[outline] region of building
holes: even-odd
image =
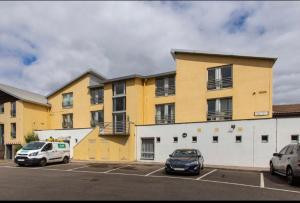
[[[186,123],[231,120],[263,119],[272,117],[272,68],[277,58],[269,57],[245,56],[229,54],[209,53],[187,50],[172,50],[171,53],[176,63],[176,67],[174,71],[151,75],[139,75],[135,74],[116,78],[108,79],[92,70],[87,71],[45,97],[48,105],[48,126],[47,130],[74,129],[90,128],[94,129],[74,146],[74,159],[85,160],[124,161],[132,161],[137,159],[137,148],[136,125],[160,125]],[[151,143],[145,139],[141,145],[151,148]],[[144,153],[145,159],[150,154]]]
[[[23,90],[6,85],[0,84],[0,159],[6,158],[11,159],[14,154],[14,149],[17,145],[21,145],[25,143],[24,137],[29,133],[35,130],[49,129],[49,119],[48,114],[51,106],[47,102],[47,100],[44,96]]]

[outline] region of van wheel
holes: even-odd
[[[295,179],[292,168],[290,167],[288,167],[287,170],[286,175],[288,180],[288,184],[290,185],[294,185],[295,183]]]
[[[44,158],[42,159],[41,160],[39,164],[42,168],[43,167],[46,166],[47,162],[48,161]]]
[[[64,157],[63,162],[65,164],[69,163],[69,158],[68,157]]]
[[[275,174],[274,169],[272,162],[270,164],[270,174],[273,175]]]

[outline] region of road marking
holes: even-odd
[[[67,171],[71,171],[76,170],[82,168],[86,168],[90,166],[85,165],[87,166],[82,166],[70,169],[66,170]]]
[[[147,174],[144,176],[148,176],[161,170],[165,168],[165,167],[158,169]]]
[[[109,170],[104,172],[104,173],[108,173],[119,169],[125,168],[131,165],[127,165],[127,166],[120,167]]]
[[[196,179],[197,180],[203,179],[203,178],[212,173],[218,170],[216,169],[213,170],[207,173]]]
[[[264,182],[264,177],[263,173],[260,173],[260,187],[263,188],[265,187]]]
[[[109,173],[93,171],[70,171],[58,169],[44,168],[35,168],[23,167],[5,166],[0,166],[0,168],[7,168],[26,169],[37,169],[53,171],[70,172],[81,173],[108,174],[114,175],[119,175],[134,176],[145,177],[145,175],[135,174],[116,173]],[[224,184],[234,185],[247,187],[258,188],[262,189],[273,190],[277,191],[295,193],[300,194],[300,191],[291,190],[276,188],[267,187],[261,188],[260,186],[250,185],[237,183],[225,182],[221,181],[205,180],[201,179],[197,181],[204,182],[208,182]],[[191,180],[195,181],[197,179],[191,178],[178,177],[164,176],[156,176],[150,175],[152,176],[147,176],[147,178],[170,178],[174,179]]]

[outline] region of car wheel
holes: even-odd
[[[274,169],[274,167],[271,161],[270,166],[270,174],[273,175],[275,174]]]
[[[204,168],[204,164],[201,165],[201,170],[205,169]]]
[[[17,163],[19,164],[16,164],[20,167],[24,166],[24,164]]]
[[[46,166],[47,162],[48,161],[44,158],[42,159],[41,160],[39,164],[42,168],[43,167]]]
[[[69,158],[68,157],[64,157],[63,162],[65,164],[69,163]]]
[[[289,186],[290,185],[294,185],[295,183],[295,179],[292,168],[290,167],[288,167],[287,170],[286,174]]]

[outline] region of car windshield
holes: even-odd
[[[21,148],[24,150],[35,150],[40,149],[44,146],[45,142],[31,142],[29,143],[23,147]]]
[[[173,153],[173,157],[193,157],[197,156],[197,154],[196,150],[177,150]]]

